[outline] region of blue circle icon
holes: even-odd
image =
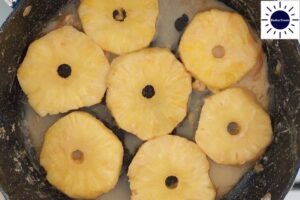
[[[284,29],[288,26],[290,22],[290,18],[288,14],[284,11],[280,10],[279,11],[275,11],[271,16],[271,19],[270,20],[273,27],[277,29]]]

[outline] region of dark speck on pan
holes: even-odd
[[[180,32],[181,32],[182,30],[183,32],[186,27],[189,21],[189,17],[185,14],[182,15],[182,16],[178,18],[175,22],[175,26],[176,30]]]

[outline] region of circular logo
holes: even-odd
[[[290,21],[290,17],[289,16],[285,11],[279,10],[277,11],[276,11],[271,15],[271,19],[270,20],[273,27],[277,29],[284,29],[289,26]]]

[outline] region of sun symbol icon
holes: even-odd
[[[299,39],[299,23],[300,25],[299,18],[299,1],[261,1],[261,39]]]

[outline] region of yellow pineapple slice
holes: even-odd
[[[128,175],[132,193],[131,200],[201,200],[214,200],[216,193],[212,183],[208,174],[209,168],[209,163],[205,155],[198,146],[194,143],[178,136],[163,136],[149,141],[142,145],[129,167]]]
[[[264,151],[271,142],[272,138],[272,130],[270,117],[260,106],[252,94],[244,89],[240,88],[231,88],[207,98],[202,109],[198,129],[197,128],[195,139],[197,143],[201,148],[211,159],[220,164],[240,165],[258,158]]]
[[[18,79],[23,90],[27,95],[30,104],[40,116],[44,116],[48,114],[56,114],[79,108],[85,106],[90,106],[99,103],[103,97],[106,90],[106,79],[109,68],[109,64],[102,50],[90,39],[84,34],[69,26],[58,29],[35,41],[30,46],[26,56],[18,71]]]
[[[255,40],[242,16],[235,13],[217,10],[213,9],[214,10],[207,11],[197,14],[190,24],[187,28],[181,40],[179,48],[180,55],[187,69],[198,79],[204,83],[213,90],[218,90],[226,88],[233,84],[239,80],[254,67],[261,54],[261,47]]]
[[[123,54],[147,47],[155,36],[156,28],[156,23],[159,12],[159,5],[158,0],[82,0],[79,10],[79,14],[83,25],[84,31],[93,39],[105,50],[117,54]]]
[[[120,127],[125,130],[138,136],[140,139],[145,140],[155,137],[169,134],[186,115],[188,99],[192,89],[191,84],[191,78],[182,65],[168,49],[150,48],[121,56],[113,61],[111,70],[108,77],[108,83],[107,104]]]
[[[99,121],[88,113],[80,112],[74,112],[57,121],[46,133],[40,156],[40,164],[44,167],[47,172],[47,178],[49,182],[71,198],[82,199],[93,199],[111,190],[117,183],[120,173],[123,157],[123,148],[121,143],[115,135]]]

